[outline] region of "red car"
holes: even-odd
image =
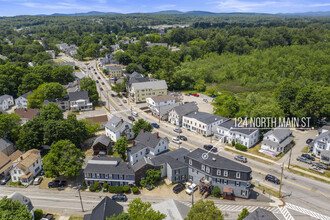
[[[193,96],[198,97],[199,97],[199,94],[194,93]]]

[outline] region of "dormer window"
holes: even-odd
[[[201,170],[205,171],[205,165],[202,164],[201,166]]]
[[[224,174],[222,174],[226,177],[228,177],[228,171],[226,170],[224,170]]]
[[[210,168],[208,167],[206,167],[206,172],[209,173],[210,173]]]
[[[236,178],[239,179],[240,177],[240,172],[236,172]]]
[[[221,170],[218,169],[217,171],[217,175],[220,176],[221,174]]]

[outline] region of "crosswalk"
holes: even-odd
[[[278,208],[283,216],[285,220],[294,220],[294,219],[290,213],[287,209],[286,206],[282,206],[284,207],[278,207]]]
[[[290,203],[286,203],[286,206],[284,206],[288,209],[290,209],[304,214],[315,218],[317,219],[324,220],[330,220],[330,217],[326,216],[310,210],[294,205]]]

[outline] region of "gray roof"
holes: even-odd
[[[92,146],[94,146],[99,143],[100,143],[106,146],[109,146],[111,142],[111,139],[105,135],[103,135],[105,134],[101,135],[95,139]]]
[[[5,138],[1,138],[0,141],[0,151],[2,151],[9,147],[9,146],[13,144],[12,142]]]
[[[149,133],[151,132],[141,130],[137,137],[136,136],[135,142],[138,143],[139,143],[147,147],[154,148],[156,147],[160,140],[164,140],[167,141],[165,139],[158,136],[158,139],[157,137],[157,133]]]
[[[244,220],[278,220],[278,219],[273,213],[269,211],[258,207],[256,210],[251,213],[246,217],[245,216]]]
[[[207,113],[205,112],[201,112],[195,111],[196,112],[192,112],[186,115],[186,117],[193,118],[208,125],[209,124],[211,124],[217,121],[225,121],[228,119],[214,114]]]
[[[115,201],[106,196],[93,210],[91,214],[86,214],[83,219],[86,220],[105,220],[110,217],[114,215],[118,215],[123,212],[123,206],[122,206]]]
[[[145,148],[147,148],[146,146],[140,143],[135,143],[135,145],[131,147],[128,148],[128,151],[132,154],[134,154]]]
[[[88,100],[89,99],[88,95],[88,91],[79,91],[77,92],[71,92],[68,94],[69,98],[70,101],[74,101],[82,99]]]
[[[84,168],[84,173],[92,173],[113,174],[117,174],[134,175],[134,172],[130,165],[125,162],[121,162],[121,159],[116,157],[95,157],[90,160],[89,160],[85,169]]]
[[[174,108],[182,104],[179,102],[175,103],[174,104],[161,106],[159,107],[160,113],[161,116],[165,115],[169,112]],[[158,110],[158,108],[155,109]]]
[[[0,54],[0,59],[6,60],[7,58],[7,57]]]
[[[135,90],[146,89],[158,90],[162,89],[166,89],[168,88],[165,80],[160,80],[158,81],[154,81],[142,82],[132,83],[132,88],[133,86]]]
[[[153,165],[152,161],[148,158],[146,157],[142,157],[144,158],[140,160],[133,165],[132,166],[132,167],[134,171],[135,172],[142,168],[143,167],[148,164]]]
[[[315,137],[315,140],[314,138],[313,142],[317,141],[317,140],[322,138],[328,136],[330,137],[330,130],[325,132],[324,132]]]
[[[109,66],[109,69],[113,71],[120,70],[122,70],[122,67],[118,65],[114,65],[116,66]]]
[[[323,150],[321,153],[321,158],[322,156],[329,157],[330,159],[330,150]]]
[[[249,126],[242,128],[236,126],[238,126],[235,122],[235,121],[230,119],[224,122],[219,125],[218,126],[218,127],[222,127],[230,130],[233,131],[248,135],[249,135],[258,130],[259,129],[253,128],[248,129],[248,127],[251,125],[247,125]]]
[[[147,44],[149,47],[156,46],[161,46],[168,47],[168,44],[166,43],[153,43],[147,42]]]
[[[85,78],[87,76],[82,72],[76,72],[74,73],[76,78],[81,79]]]
[[[185,217],[187,217],[190,207],[182,203],[177,201],[177,200],[170,199],[160,203],[154,204],[150,207],[156,211],[158,211],[166,215],[166,216],[165,220],[184,220]]]
[[[264,136],[265,137],[273,134],[274,136],[280,140],[281,140],[286,137],[291,135],[292,133],[289,128],[277,128],[279,127],[275,128],[267,132]]]
[[[207,153],[208,152],[204,150],[199,148],[195,150],[189,153],[188,153],[186,157],[191,158],[199,162],[207,165],[214,168],[225,169],[234,171],[247,172],[251,172],[251,168],[242,164],[226,158],[212,153],[210,152],[207,159],[204,159],[202,156],[203,153]]]
[[[295,139],[291,136],[289,137],[288,137],[279,143],[271,141],[271,140],[264,139],[262,142],[262,144],[264,144],[277,148],[285,147],[293,141]]]
[[[28,95],[30,95],[34,93],[30,91],[20,96],[21,97],[22,97],[26,99],[27,99]]]
[[[198,106],[195,104],[191,102],[189,103],[187,103],[173,108],[173,109],[179,116],[183,116],[188,114],[192,112],[198,111]]]
[[[120,130],[125,121],[120,117],[113,115],[113,117],[106,123],[105,127],[114,132],[116,132]],[[126,122],[129,124],[132,124],[128,122]]]
[[[171,157],[165,153],[151,159],[151,160],[155,166],[159,166],[166,163],[167,164],[173,169],[176,169],[188,166],[184,163]]]
[[[8,198],[10,198],[15,201],[19,201],[22,205],[26,205],[29,211],[33,210],[34,207],[33,206],[31,200],[27,197],[17,192],[14,192],[14,193],[8,196]]]
[[[0,97],[0,104],[2,104],[2,103],[5,99],[12,98],[12,96],[6,94],[1,96]]]
[[[190,151],[188,151],[188,150],[184,148],[182,148],[172,151],[170,151],[167,153],[166,154],[171,157],[175,159],[179,159],[187,155]]]

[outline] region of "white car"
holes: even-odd
[[[181,142],[179,138],[173,137],[172,140],[174,143],[181,144]]]
[[[195,191],[197,190],[197,185],[194,183],[187,183],[186,186],[187,184],[187,188],[185,192],[189,195],[190,195]]]
[[[132,113],[133,116],[138,117],[138,113],[134,111]]]
[[[121,100],[124,102],[122,103],[127,103],[127,100],[125,99]]]
[[[34,185],[38,185],[42,182],[43,178],[42,176],[39,176],[35,178],[33,183]]]

